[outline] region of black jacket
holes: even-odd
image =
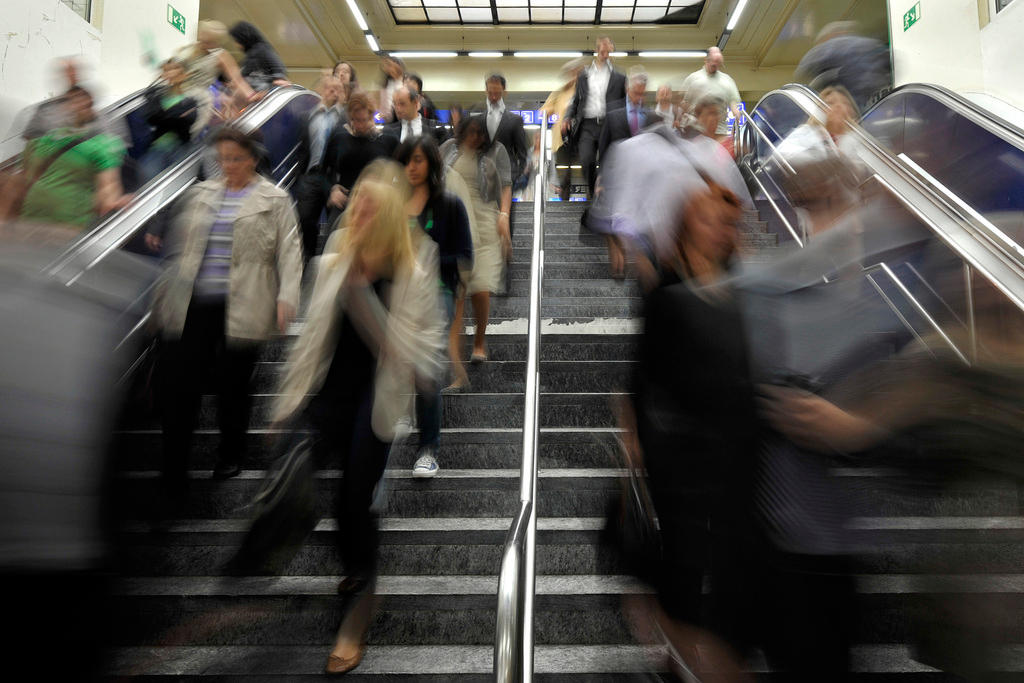
[[[278,79],[287,79],[287,70],[284,64],[274,49],[258,29],[252,24],[243,21],[235,24],[229,32],[233,39],[241,45],[245,53],[245,57],[241,66],[241,74],[255,90],[268,90],[272,85],[272,81]]]
[[[632,136],[629,125],[626,105],[608,111],[602,131],[599,146],[600,159],[604,159],[607,151],[611,144],[620,140],[627,139]],[[641,124],[641,129],[652,124],[661,122],[661,118],[656,115],[653,110],[646,107],[642,107],[644,118]]]
[[[511,167],[511,176],[514,183],[524,173],[529,154],[529,147],[522,118],[506,110],[502,115],[498,128],[493,138],[489,142],[499,141],[505,148],[509,156]],[[488,110],[485,105],[484,109],[485,123]]]
[[[301,129],[297,159],[299,175],[305,173],[309,166],[311,151],[311,143],[309,131],[311,121],[317,110],[315,109],[302,117]],[[337,150],[332,148],[332,143],[337,145],[338,139],[335,134],[347,121],[347,116],[342,112],[329,136],[324,152],[323,166],[330,166],[332,158],[337,155]]]
[[[369,137],[355,136],[350,133],[345,125],[340,125],[335,128],[328,143],[328,148],[331,152],[325,172],[332,186],[338,184],[350,191],[361,173],[373,160],[384,157],[391,158],[397,145],[397,139],[391,136],[378,134]]]
[[[428,119],[424,117],[422,124],[422,131],[424,135],[430,133],[439,145],[446,141],[450,136],[450,131],[444,127],[444,124],[439,121],[432,119]],[[396,140],[396,144],[401,141],[401,136],[402,126],[404,122],[397,118],[396,120],[383,126],[382,133],[392,137]]]
[[[418,218],[420,225],[439,246],[440,277],[445,286],[454,294],[460,279],[459,272],[460,263],[465,269],[471,267],[473,256],[473,248],[467,211],[461,200],[452,194],[445,192],[439,196],[431,198]]]
[[[188,143],[191,138],[191,127],[196,121],[198,106],[196,100],[191,97],[185,97],[172,107],[165,109],[161,101],[168,90],[164,87],[156,86],[146,91],[145,96],[144,115],[147,122],[152,126],[151,139],[155,140],[167,133],[174,133],[182,144]]]
[[[566,112],[565,119],[572,121],[572,137],[574,140],[578,133],[583,116],[583,112],[589,91],[588,70],[584,70],[577,79],[575,94]],[[625,74],[613,69],[609,77],[608,86],[605,93],[606,113],[617,107],[617,103],[626,100],[626,90],[627,80]]]

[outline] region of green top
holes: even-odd
[[[27,219],[86,227],[97,215],[94,201],[96,176],[102,171],[121,167],[125,148],[120,139],[105,133],[100,133],[63,153],[30,188],[22,206],[21,217]],[[59,128],[35,140],[29,142],[23,155],[23,165],[28,177],[34,177],[34,170],[44,163],[63,145],[73,138],[84,138],[87,134],[71,128]]]

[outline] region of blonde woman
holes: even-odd
[[[414,251],[405,206],[411,192],[402,167],[391,161],[380,160],[370,164],[357,181],[347,208],[325,248],[311,300],[306,326],[291,352],[273,416],[276,423],[308,422],[314,430],[319,456],[340,462],[346,476],[340,481],[336,505],[340,552],[347,576],[338,587],[340,593],[356,597],[343,620],[326,666],[327,673],[342,674],[358,666],[363,658],[372,611],[378,541],[376,520],[371,508],[375,487],[383,474],[389,449],[399,421],[412,415],[413,399],[423,379],[437,376],[444,347],[444,327],[437,284],[438,262],[437,245],[431,240],[422,240]]]
[[[218,21],[208,20],[199,22],[197,34],[197,42],[180,49],[175,56],[175,60],[183,63],[186,71],[185,89],[186,95],[195,99],[199,105],[197,118],[192,127],[193,136],[202,131],[209,123],[213,110],[213,98],[209,88],[222,76],[230,83],[237,97],[246,102],[253,100],[256,96],[254,91],[242,76],[240,68],[230,53],[223,48],[228,36],[228,31],[225,25]]]

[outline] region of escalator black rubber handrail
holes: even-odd
[[[972,247],[968,248],[961,242],[946,234],[939,226],[910,204],[908,198],[876,172],[873,176],[883,188],[914,213],[960,258],[973,267],[1007,297],[1017,307],[1024,311],[1024,265],[1018,255],[999,243],[996,237],[989,234],[990,229],[979,222],[978,217],[970,215],[947,197],[955,194],[933,179],[929,180],[914,172],[902,161],[880,145],[858,125],[851,124],[850,128],[863,146],[902,182],[907,184],[923,196],[925,200],[959,225],[972,238]],[[824,103],[816,93],[805,86],[792,84],[767,93],[752,110],[751,115],[760,108],[767,98],[780,95],[788,98],[810,116],[823,114]],[[820,110],[812,113],[800,100],[807,99],[814,106]],[[1000,269],[1004,277],[994,275],[992,268]],[[977,245],[984,252],[972,253],[973,245]]]
[[[173,181],[181,180],[182,174],[191,173],[194,178],[204,148],[200,147],[145,187],[125,208],[104,218],[95,228],[71,245],[45,270],[49,275],[56,276],[92,252],[99,250],[98,255],[89,256],[87,263],[69,273],[64,281],[70,285],[82,274],[103,259],[106,253],[118,248],[130,239],[144,223],[183,192],[192,183],[187,183],[171,196],[127,227],[118,225],[137,208]],[[275,88],[230,124],[247,131],[257,128],[270,118],[295,97],[311,92],[300,86],[290,85]]]

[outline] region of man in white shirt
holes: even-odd
[[[714,46],[708,48],[703,67],[689,75],[683,83],[683,110],[689,114],[697,102],[709,95],[716,97],[727,103],[738,123],[740,119],[738,105],[740,101],[740,96],[734,80],[722,70],[724,59],[720,49]],[[721,140],[728,136],[727,115],[723,113],[716,131],[716,137]]]
[[[577,79],[575,95],[567,110],[562,123],[563,136],[569,135],[570,145],[575,149],[588,184],[589,196],[593,196],[597,167],[599,143],[606,113],[617,106],[626,99],[626,75],[614,70],[608,57],[615,47],[610,37],[602,36],[597,39],[594,60],[590,67],[583,71]]]
[[[440,122],[422,117],[420,113],[420,94],[413,86],[404,85],[397,88],[393,95],[393,106],[396,116],[396,120],[384,126],[382,132],[395,138],[401,143],[409,139],[425,134],[432,134],[439,145],[447,138],[446,130]]]
[[[315,254],[319,233],[321,215],[326,206],[330,188],[326,175],[326,168],[329,156],[337,152],[329,145],[335,128],[345,123],[347,119],[341,108],[340,99],[343,86],[338,78],[330,76],[321,80],[319,87],[321,102],[304,120],[299,149],[299,164],[302,174],[294,185],[293,192],[296,200],[303,240],[304,256],[307,261]]]

